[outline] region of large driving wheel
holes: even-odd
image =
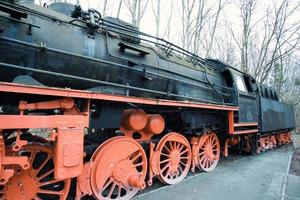
[[[167,184],[176,184],[182,181],[187,175],[191,165],[191,149],[189,143],[185,137],[175,132],[171,132],[162,138],[158,144],[156,151],[158,154],[159,160],[158,158],[159,179],[163,182]]]
[[[53,200],[65,200],[69,192],[70,187],[71,179],[58,180],[54,179],[54,171],[53,152],[53,148],[45,144],[29,144],[21,148],[22,150],[15,152],[8,150],[8,154],[12,156],[15,155],[28,156],[30,165],[29,169],[25,170],[18,166],[12,166],[15,170],[14,176],[8,181],[6,185],[2,186],[0,190],[0,200],[42,200],[46,199]]]
[[[130,199],[141,189],[146,188],[145,180],[147,169],[147,157],[141,145],[131,138],[126,136],[119,136],[111,139],[103,143],[95,152],[92,157],[93,165],[91,171],[91,185],[94,197],[98,199],[108,199],[106,200],[115,199]]]
[[[218,163],[220,156],[220,146],[218,138],[216,134],[215,133],[211,133],[209,134],[204,134],[204,135],[200,137],[197,147],[198,157],[197,162],[197,166],[202,170],[206,172],[207,172],[211,171],[215,169]]]

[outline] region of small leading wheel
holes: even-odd
[[[108,199],[106,200],[115,199],[120,199],[124,200],[131,199],[140,189],[144,189],[146,187],[145,180],[147,169],[147,158],[144,150],[140,144],[130,137],[121,136],[119,137],[111,138],[102,144],[94,153],[92,157],[93,165],[91,171],[91,185],[93,193],[96,199]]]
[[[18,166],[12,166],[15,170],[14,176],[9,180],[7,184],[1,187],[0,192],[0,200],[41,200],[45,199],[54,200],[65,200],[69,192],[70,187],[71,179],[59,180],[54,179],[54,171],[53,152],[53,148],[45,144],[29,144],[25,146],[19,151],[17,153],[10,150],[7,151],[9,155],[13,156],[15,155],[28,156],[30,165],[29,169],[24,170]]]
[[[189,143],[185,137],[175,132],[171,132],[163,137],[160,141],[157,146],[156,152],[158,153],[158,160],[159,178],[163,183],[170,184],[176,184],[182,181],[187,175],[191,165],[191,149]]]
[[[207,172],[211,171],[215,169],[218,163],[220,156],[220,146],[218,138],[216,134],[214,133],[210,133],[212,134],[206,134],[200,137],[197,148],[198,156],[198,163],[197,163],[199,168],[204,171]]]

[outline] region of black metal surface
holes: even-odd
[[[23,12],[19,10],[12,8],[8,6],[2,5],[0,5],[0,11],[2,11],[6,13],[9,13],[11,17],[16,19],[27,18],[27,13],[25,12]]]
[[[295,125],[294,114],[292,105],[289,105],[285,103],[263,97],[260,98],[261,116],[261,132],[264,134],[272,132],[294,129]]]
[[[7,56],[0,58],[0,62],[9,66],[16,66],[25,67],[21,70],[14,70],[2,68],[2,72],[6,75],[0,79],[4,81],[12,81],[16,76],[23,75],[31,76],[39,82],[47,86],[64,87],[68,87],[78,89],[88,89],[112,85],[116,87],[125,88],[129,90],[129,95],[135,96],[184,100],[193,100],[203,102],[232,105],[231,98],[232,93],[231,89],[224,86],[220,71],[216,70],[199,63],[195,65],[187,61],[183,57],[177,60],[177,57],[169,58],[163,56],[156,48],[143,44],[127,44],[121,39],[106,33],[113,31],[104,29],[110,24],[106,20],[104,25],[99,24],[95,32],[91,34],[90,27],[83,24],[79,26],[69,22],[72,18],[42,7],[27,4],[21,10],[27,12],[30,17],[26,23],[34,23],[41,28],[37,30],[33,29],[32,34],[28,35],[22,23],[1,20],[0,25],[6,27],[1,35],[0,53]],[[132,52],[121,51],[119,45],[121,43],[131,50],[139,50],[138,53],[144,56],[135,56]],[[67,79],[65,75],[80,77],[84,78],[84,82],[80,83]],[[37,73],[36,69],[55,73],[54,77],[49,72],[48,76]],[[137,31],[134,29],[126,29],[120,24],[121,34],[132,31]],[[122,90],[116,88],[109,91],[107,89],[98,92],[117,93]],[[89,82],[90,79],[98,81],[101,85],[97,84],[95,81]],[[63,23],[55,22],[59,18]],[[57,72],[63,75],[64,76],[58,76]],[[131,33],[129,37],[133,37]],[[136,90],[140,88],[143,90]]]

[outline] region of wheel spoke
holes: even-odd
[[[52,180],[44,182],[38,184],[39,186],[40,187],[53,184],[56,183],[58,183],[62,181],[63,180],[59,180],[53,179],[55,180]]]
[[[34,171],[33,177],[34,176],[35,176],[39,173],[42,168],[43,170],[43,168],[47,163],[50,159],[50,156],[48,155],[47,159],[45,159],[39,167],[35,170]]]
[[[56,191],[43,189],[39,189],[38,192],[39,193],[43,194],[56,195],[61,195],[65,193],[62,191]]]
[[[55,169],[52,169],[50,170],[38,177],[38,181],[39,181],[46,177],[55,171],[53,170]]]
[[[171,151],[167,145],[165,145],[164,148],[165,149],[168,151],[169,154]]]
[[[134,156],[134,157],[130,159],[134,164],[134,160],[135,161],[141,156],[142,156],[141,152],[140,151],[135,155]]]
[[[186,167],[187,164],[181,161],[180,160],[180,164],[181,164]]]
[[[168,168],[170,167],[169,163],[165,165],[161,170],[163,172]]]
[[[37,153],[36,151],[32,152],[31,153],[31,154],[29,158],[29,163],[31,167],[32,165],[34,160]],[[32,167],[32,169],[33,169],[33,168]]]
[[[122,189],[121,183],[118,183],[118,194],[117,198],[120,198],[121,197],[121,193]]]
[[[163,164],[170,161],[170,158],[160,161],[160,164]]]
[[[180,143],[180,148],[178,148],[178,151],[181,152],[185,146],[181,144]]]
[[[110,198],[111,197],[114,190],[117,184],[116,185],[115,181],[110,189],[108,196]]]
[[[171,156],[168,154],[162,153],[160,154],[169,158]]]
[[[170,150],[173,151],[174,149],[172,141],[168,141],[168,142],[170,146]]]
[[[134,164],[133,167],[136,168],[140,166],[143,166],[144,164],[144,162],[139,162],[141,163]]]
[[[183,150],[185,151],[180,152],[180,155],[182,155],[188,152],[188,149]]]
[[[109,179],[102,188],[102,192],[111,184],[113,180],[110,178]]]

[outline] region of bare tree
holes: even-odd
[[[214,38],[216,31],[219,19],[220,14],[222,10],[228,2],[229,1],[218,0],[218,5],[217,10],[214,17],[214,22],[212,27],[210,31],[210,39],[209,44],[207,49],[206,47],[206,57],[210,57],[211,52],[212,50],[213,44],[216,39]]]
[[[107,6],[108,0],[104,0],[103,3],[102,15],[105,16],[106,16],[107,12]]]
[[[170,40],[171,30],[172,23],[171,22],[173,14],[173,2],[172,0],[171,4],[169,17],[168,17],[166,29],[163,35],[164,38],[166,35],[167,40]]]
[[[265,22],[263,38],[260,48],[258,51],[259,53],[257,64],[256,63],[254,74],[260,82],[266,81],[275,63],[279,61],[283,58],[289,55],[295,48],[299,46],[300,38],[298,33],[300,29],[300,25],[298,23],[296,24],[288,25],[288,20],[292,15],[292,14],[298,10],[300,4],[289,10],[288,0],[284,0],[280,3],[278,8],[274,7],[274,14],[273,18],[269,13]]]
[[[252,20],[252,16],[253,16],[256,4],[256,0],[240,0],[239,5],[240,12],[242,20],[242,34],[241,41],[237,42],[240,49],[241,61],[241,71],[245,72],[249,72],[249,51],[251,40],[250,36],[251,38],[252,24],[251,26]]]
[[[139,27],[141,20],[143,17],[145,13],[145,11],[148,5],[149,1],[150,0],[124,0],[124,3],[128,9],[130,13],[130,16],[132,20],[132,23],[138,27]]]
[[[182,5],[181,10],[182,8],[182,39],[182,47],[185,49],[189,49],[191,41],[192,29],[193,21],[192,14],[194,10],[195,0],[182,0],[181,5]]]
[[[183,47],[191,51],[195,54],[200,55],[202,54],[207,57],[211,54],[213,47],[214,43],[217,42],[215,36],[218,27],[218,23],[220,14],[224,7],[228,4],[228,0],[215,0],[214,4],[207,0],[190,1],[182,0],[182,14],[183,18],[182,23],[182,31],[183,29],[182,37],[182,41]]]
[[[155,0],[156,2],[156,8],[154,8],[155,2],[154,4],[154,0],[152,0],[152,8],[153,14],[155,18],[156,33],[156,37],[159,37],[160,35],[160,14],[161,12],[160,13],[161,9],[161,0]]]
[[[119,3],[117,14],[117,18],[119,18],[121,9],[122,7],[123,0],[120,0]]]

